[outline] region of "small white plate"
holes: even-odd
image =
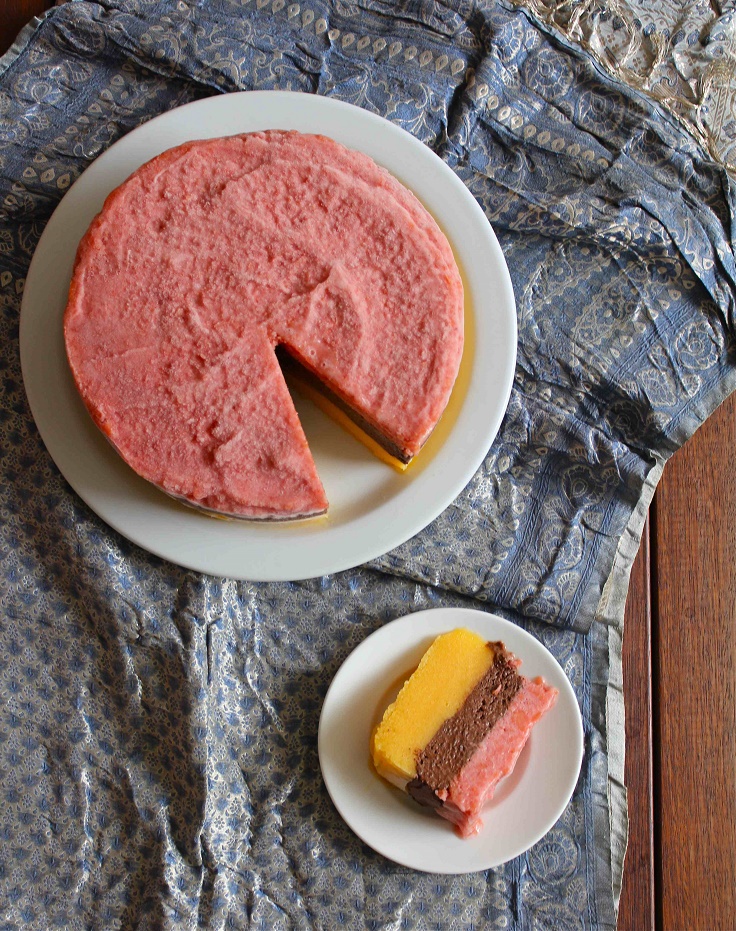
[[[354,567],[396,547],[425,527],[459,494],[481,464],[499,428],[509,398],[516,359],[516,314],[512,287],[501,249],[483,212],[464,184],[430,149],[404,130],[365,110],[324,97],[289,92],[244,92],[213,97],[175,109],[142,125],[118,141],[86,170],[57,207],[39,242],[26,281],[21,314],[20,343],[23,378],[32,413],[45,444],[63,475],[84,501],[112,527],[142,547],[177,564],[214,575],[264,581],[309,578]],[[441,225],[457,253],[466,288],[468,339],[458,382],[442,421],[415,463],[402,475],[378,460],[306,401],[297,406],[330,503],[329,517],[310,521],[275,523],[214,520],[177,504],[131,471],[94,426],[75,389],[65,356],[62,322],[77,244],[108,193],[151,157],[185,141],[271,128],[291,129],[325,134],[374,158],[417,194]]]
[[[344,662],[328,690],[321,714],[318,742],[320,763],[326,787],[337,809],[350,828],[373,849],[401,865],[430,873],[460,874],[494,868],[523,853],[546,834],[562,814],[574,791],[583,758],[583,730],[580,712],[572,686],[557,661],[541,643],[523,629],[495,615],[467,609],[442,608],[419,612],[389,623],[368,637]],[[522,662],[520,671],[529,679],[540,675],[560,692],[556,703],[534,728],[512,774],[500,783],[483,814],[484,825],[476,836],[461,840],[450,823],[414,803],[408,796],[379,777],[370,758],[369,737],[388,706],[437,634],[460,627],[471,629],[490,640],[501,640]]]

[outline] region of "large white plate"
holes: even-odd
[[[575,788],[583,757],[583,728],[576,697],[564,672],[550,652],[529,633],[499,617],[479,611],[451,608],[422,611],[389,623],[364,640],[343,663],[328,691],[321,714],[318,743],[320,763],[326,787],[339,813],[354,832],[373,849],[397,863],[425,872],[457,874],[490,869],[518,856],[544,836],[562,814]],[[484,812],[484,826],[476,837],[461,839],[449,823],[423,808],[377,775],[370,760],[369,743],[371,732],[434,638],[440,633],[464,626],[491,640],[500,640],[522,661],[521,672],[530,679],[540,675],[560,692],[556,703],[534,728],[512,774],[501,782]]]
[[[253,580],[281,580],[307,578],[350,568],[387,552],[421,530],[457,496],[480,465],[499,428],[510,394],[516,355],[516,316],[512,287],[500,247],[480,207],[463,184],[433,152],[405,131],[362,109],[318,96],[281,92],[247,92],[214,97],[175,109],[132,131],[97,159],[67,193],[44,230],[29,270],[22,303],[20,341],[23,377],[32,413],[49,452],[67,481],[102,519],[133,542],[177,564],[214,575]],[[374,158],[415,192],[444,228],[457,254],[467,290],[468,339],[461,375],[445,416],[415,464],[403,476],[382,463],[305,401],[297,406],[331,505],[328,518],[291,523],[226,522],[212,519],[180,506],[137,476],[119,458],[92,423],[77,394],[68,369],[63,343],[62,320],[77,244],[108,193],[146,161],[166,149],[189,140],[278,127],[325,134]]]

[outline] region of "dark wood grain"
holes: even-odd
[[[43,0],[0,0],[0,55],[8,49],[23,26],[34,17],[54,4]]]
[[[626,746],[625,779],[627,786],[630,830],[619,911],[618,931],[653,931],[655,924],[655,882],[653,836],[653,795],[651,642],[650,524],[647,520],[639,553],[632,568],[625,615],[623,647],[623,675],[626,711]]]
[[[658,915],[663,931],[732,931],[736,926],[736,463],[736,396],[730,397],[670,461],[661,482],[655,516],[656,542],[654,557],[656,645],[655,664],[656,775],[659,801],[658,846]]]

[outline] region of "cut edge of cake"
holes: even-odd
[[[276,354],[287,384],[309,400],[339,426],[356,439],[378,459],[400,472],[404,472],[419,452],[411,453],[369,421],[364,415],[354,407],[332,386],[319,376],[285,344],[279,344],[276,348]]]

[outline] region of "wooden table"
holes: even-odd
[[[668,463],[654,500],[641,549],[633,568],[625,619],[624,648],[624,688],[627,707],[627,752],[626,781],[629,788],[630,838],[619,917],[619,931],[732,931],[736,926],[736,466],[736,395],[731,396]]]
[[[734,394],[669,463],[655,497],[639,555],[633,568],[625,618],[624,687],[627,710],[627,747],[626,780],[629,790],[630,837],[619,916],[619,931],[736,931],[736,398]],[[52,4],[44,0],[5,0],[0,25],[0,53],[5,51],[26,21]]]

